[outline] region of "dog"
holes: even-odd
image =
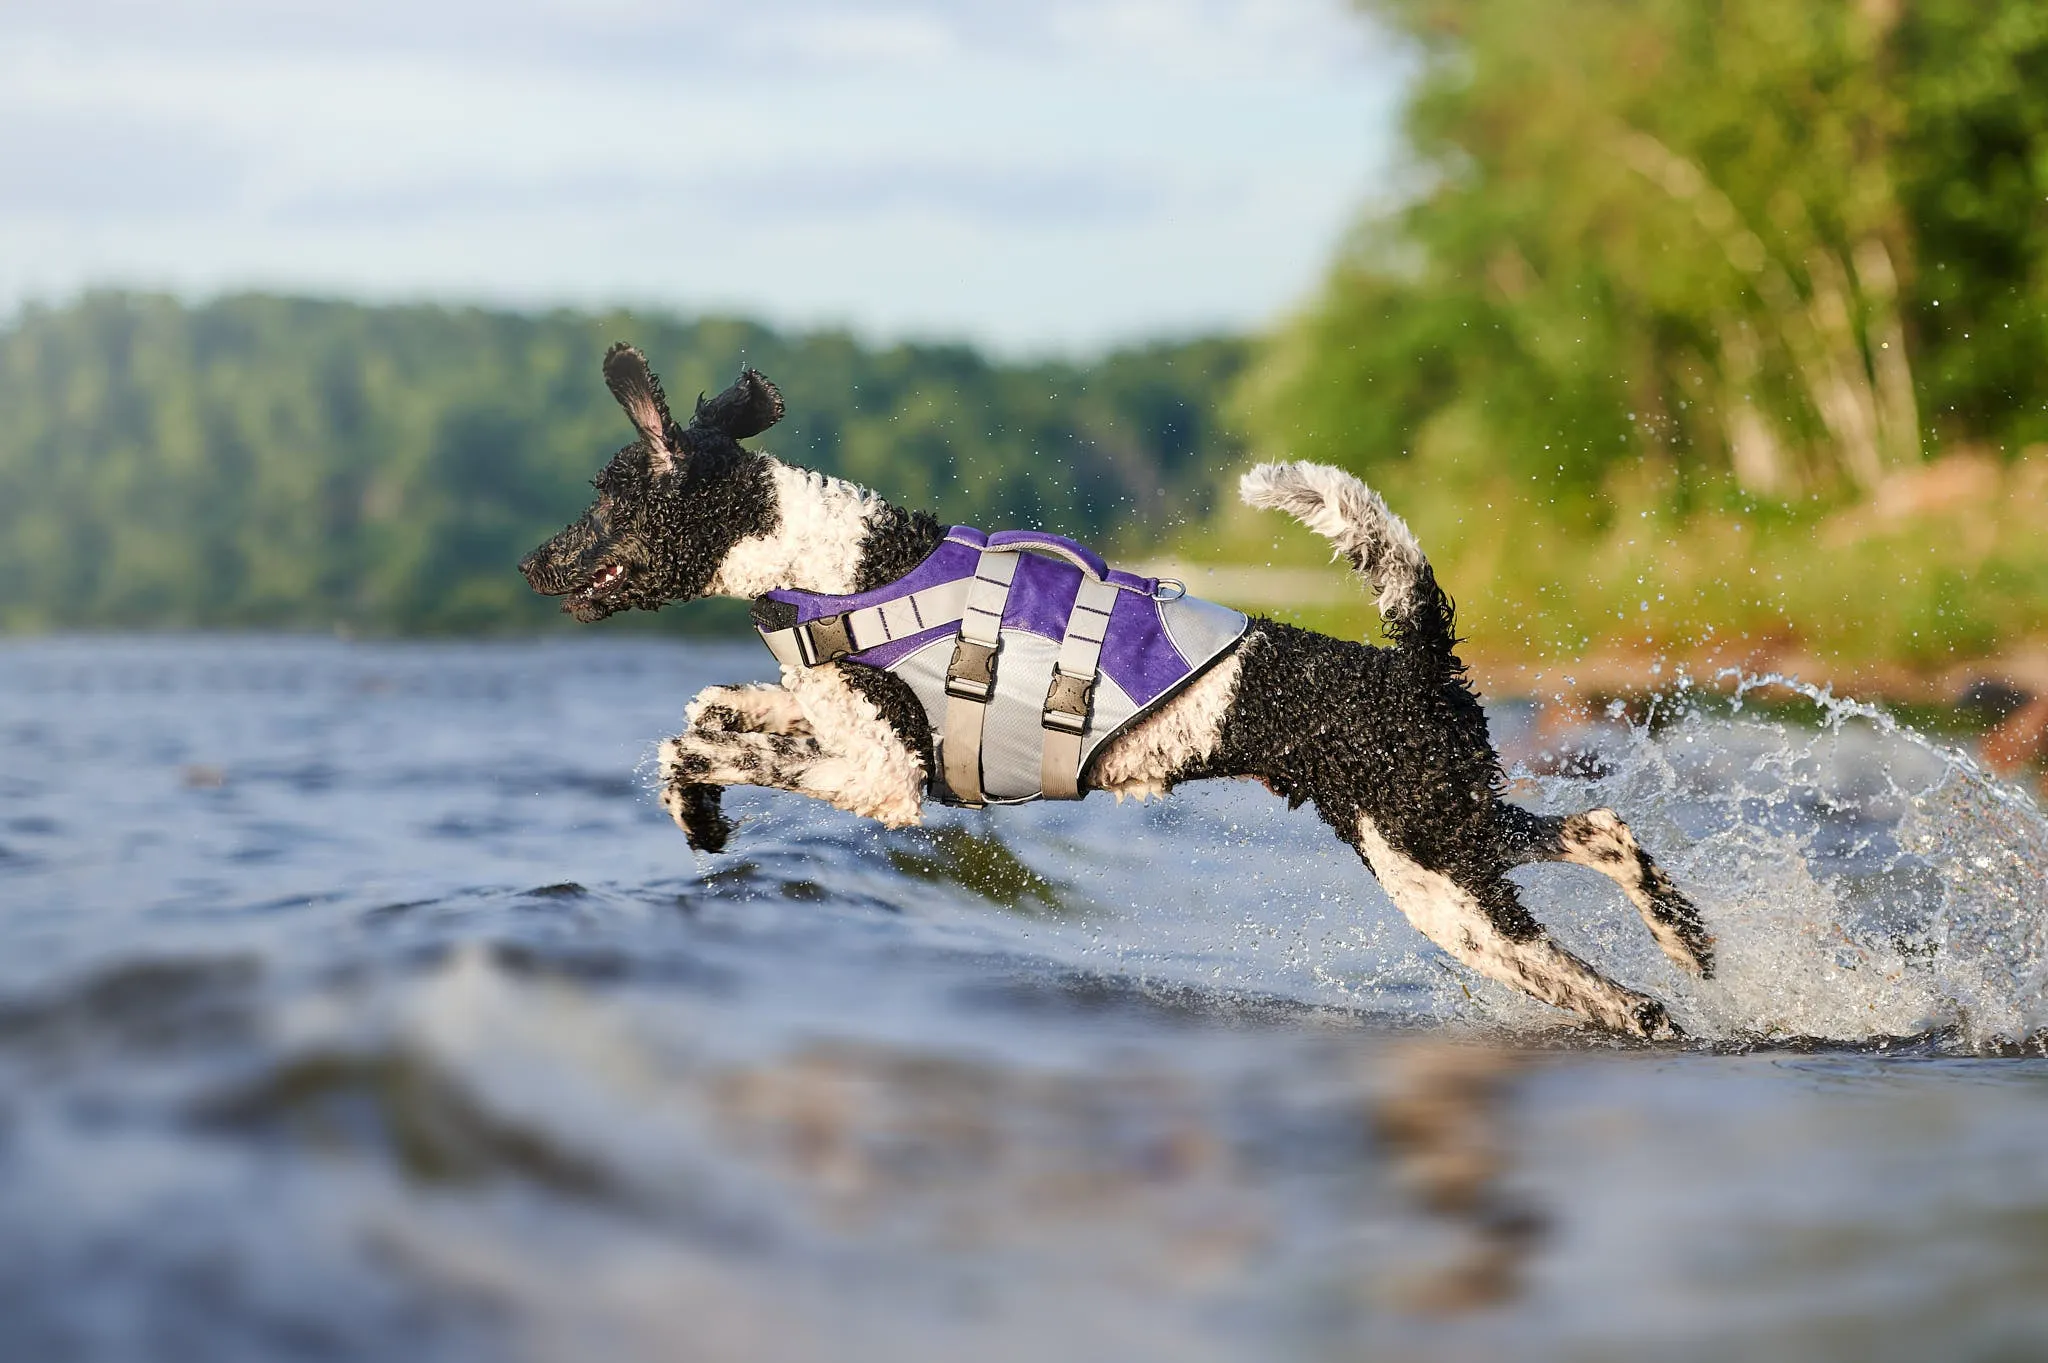
[[[1611,809],[1545,817],[1511,804],[1483,711],[1456,652],[1453,609],[1415,537],[1375,491],[1341,469],[1307,463],[1265,463],[1243,474],[1239,492],[1249,505],[1284,511],[1331,542],[1373,591],[1389,645],[1350,642],[1256,616],[1206,670],[1099,746],[1087,761],[1080,789],[1151,797],[1198,778],[1253,778],[1296,807],[1306,803],[1358,853],[1417,931],[1469,968],[1613,1031],[1653,1040],[1681,1036],[1660,1001],[1610,979],[1558,945],[1522,904],[1506,873],[1527,863],[1568,862],[1613,879],[1665,954],[1693,976],[1711,976],[1714,947],[1697,911]],[[780,391],[753,369],[679,424],[641,352],[621,343],[606,354],[602,373],[638,435],[596,475],[596,503],[519,564],[528,583],[581,622],[717,595],[759,601],[772,591],[863,594],[905,578],[945,542],[949,531],[931,514],[903,509],[852,483],[790,465],[741,444],[783,415]],[[707,687],[686,708],[687,729],[660,745],[662,801],[695,848],[720,851],[732,830],[718,803],[723,786],[752,785],[799,793],[895,828],[919,824],[927,798],[939,794],[933,720],[898,675],[850,660],[784,665],[781,683]]]

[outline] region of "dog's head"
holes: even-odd
[[[654,610],[666,603],[702,598],[730,549],[741,540],[774,529],[777,512],[766,458],[737,443],[770,427],[783,413],[782,395],[762,374],[747,368],[730,388],[708,402],[700,396],[690,425],[683,427],[672,418],[659,382],[640,351],[622,342],[609,350],[602,365],[606,382],[640,436],[614,456],[594,480],[598,500],[579,518],[529,554],[518,566],[535,592],[567,598],[562,609],[587,624],[628,608]]]

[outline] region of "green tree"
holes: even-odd
[[[1420,70],[1405,118],[1415,192],[1399,210],[1361,224],[1316,303],[1265,346],[1240,401],[1257,441],[1359,466],[1393,462],[1431,443],[1586,500],[1622,465],[1651,460],[1672,470],[1682,492],[1731,474],[1749,493],[1782,496],[1833,485],[1863,491],[1920,458],[1927,435],[2016,448],[2044,431],[2042,363],[2048,356],[2048,10],[1922,0],[1360,0],[1368,15],[1413,44]]]

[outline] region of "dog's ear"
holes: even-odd
[[[680,454],[670,436],[674,423],[658,378],[652,373],[642,352],[629,344],[622,342],[613,345],[604,356],[603,370],[607,386],[626,413],[648,448],[651,468],[657,472],[668,472]]]
[[[736,440],[757,435],[777,422],[784,413],[784,400],[776,386],[758,371],[746,367],[736,382],[716,397],[708,400],[700,395],[692,422],[693,427],[714,429]]]

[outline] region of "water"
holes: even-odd
[[[741,825],[725,857],[693,855],[647,792],[648,757],[697,686],[762,675],[758,649],[621,641],[594,632],[554,644],[362,645],[303,640],[54,640],[0,646],[0,1356],[11,1358],[1017,1359],[2035,1357],[2048,1348],[2048,1083],[2042,816],[2028,797],[1871,711],[1819,696],[1806,723],[1668,697],[1653,732],[1618,723],[1563,736],[1579,753],[1547,762],[1527,711],[1497,711],[1496,731],[1531,767],[1597,776],[1518,776],[1517,797],[1556,810],[1614,804],[1699,902],[1721,944],[1722,978],[1689,984],[1662,960],[1608,881],[1570,866],[1518,872],[1530,904],[1571,948],[1666,999],[1697,1042],[1657,1049],[1614,1044],[1450,964],[1409,930],[1345,847],[1253,786],[1190,787],[1167,802],[936,814],[928,830],[891,834],[790,796],[736,792]]]

